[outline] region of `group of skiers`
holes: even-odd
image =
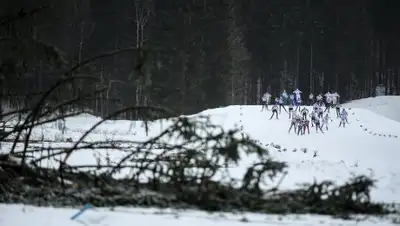
[[[293,128],[297,135],[303,135],[310,132],[310,126],[315,127],[316,133],[320,132],[323,133],[328,130],[328,126],[329,122],[333,121],[330,116],[330,108],[336,108],[336,115],[340,120],[339,127],[344,127],[348,121],[347,117],[349,113],[343,108],[342,110],[339,101],[340,94],[328,92],[323,96],[320,94],[314,99],[312,92],[309,96],[309,101],[308,105],[312,105],[312,109],[311,114],[306,107],[301,108],[302,103],[301,90],[295,89],[292,94],[288,95],[285,89],[280,96],[276,97],[271,109],[272,113],[270,120],[275,116],[278,120],[282,109],[287,112],[291,121],[289,129],[289,134]],[[267,92],[262,97],[263,105],[261,111],[265,108],[269,110],[269,106],[271,103],[271,95]],[[288,111],[285,106],[285,105],[288,105]]]

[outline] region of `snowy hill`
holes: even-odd
[[[288,115],[282,111],[279,121],[275,119],[269,120],[271,111],[260,111],[261,106],[232,106],[215,109],[210,109],[190,117],[209,116],[213,124],[222,125],[225,129],[239,128],[259,143],[269,148],[271,154],[274,158],[289,163],[289,172],[280,185],[280,189],[290,189],[296,187],[300,183],[327,180],[334,180],[339,183],[347,181],[352,175],[366,174],[378,180],[377,186],[371,193],[373,201],[394,202],[400,202],[400,166],[398,162],[400,142],[400,123],[365,108],[369,100],[361,100],[344,105],[349,108],[349,123],[345,128],[338,128],[339,123],[332,110],[331,115],[334,121],[330,123],[330,129],[323,134],[311,130],[311,134],[297,135],[288,133],[289,122]],[[128,140],[134,142],[144,141],[157,135],[171,124],[171,120],[158,120],[149,124],[148,135],[142,123],[122,120],[114,121],[109,120],[100,125],[85,137],[84,141],[99,141]],[[54,123],[37,128],[33,132],[33,138],[45,140],[54,142],[42,142],[32,146],[43,147],[49,145],[64,148],[71,146],[71,141],[77,141],[87,129],[102,119],[86,114],[66,119],[66,127],[64,135]],[[104,151],[83,150],[72,154],[68,161],[69,165],[95,165],[99,158],[106,159]],[[254,155],[242,159],[238,165],[232,165],[229,170],[231,175],[241,179],[247,167],[257,159]],[[57,212],[60,216],[61,211],[53,210],[36,209],[30,214],[25,213],[23,217],[30,215],[39,219],[43,211]],[[116,162],[125,157],[124,153],[108,151],[108,154],[112,161]],[[10,211],[18,216],[21,207],[7,207],[2,206],[0,214]],[[42,162],[47,167],[58,166],[58,160]],[[11,147],[11,143],[4,143],[1,150],[5,152]],[[3,219],[4,225],[20,225],[15,221],[8,221]],[[129,221],[129,216],[121,216],[116,213],[109,213],[115,218],[121,217]],[[168,138],[165,142],[180,143],[177,139]],[[179,222],[170,217],[168,223],[173,224]],[[122,177],[130,171],[124,170],[118,174]],[[224,180],[224,175],[216,175],[215,179]],[[55,223],[54,219],[44,224],[37,225],[51,225]],[[186,223],[194,224],[189,219]],[[309,225],[315,224],[307,221]],[[373,101],[370,106],[375,106]],[[125,225],[122,221],[119,225]],[[19,145],[19,149],[24,146]]]
[[[311,135],[298,136],[294,134],[288,134],[289,120],[287,114],[282,112],[280,120],[273,119],[269,121],[270,111],[260,111],[261,106],[231,106],[223,108],[206,110],[193,117],[204,115],[210,116],[212,122],[227,129],[237,127],[257,141],[271,150],[270,154],[277,159],[289,163],[289,173],[280,186],[282,189],[291,188],[302,182],[313,182],[314,178],[318,180],[335,180],[339,183],[344,182],[355,174],[362,174],[369,175],[379,180],[378,186],[372,193],[372,199],[376,201],[395,202],[400,202],[400,167],[398,161],[400,142],[400,123],[374,113],[366,109],[354,108],[348,110],[350,124],[345,128],[338,128],[339,122],[335,119],[333,110],[331,114],[334,120],[330,125],[330,130],[323,134],[311,130]],[[167,120],[162,120],[150,123],[149,128],[149,136],[145,136],[145,128],[140,122],[118,121],[106,121],[85,138],[86,141],[128,140],[133,141],[144,141],[157,135],[168,126],[171,122]],[[65,141],[69,138],[76,142],[86,130],[102,119],[85,114],[75,117],[66,119],[66,131],[64,135],[52,125],[46,125],[34,131],[34,138],[39,139],[58,141]],[[96,164],[96,157],[91,150],[72,154],[67,163],[74,165]],[[255,158],[246,158],[237,166],[231,166],[230,174],[242,179],[246,167],[255,161]],[[110,154],[110,158],[117,162],[125,155],[122,153]],[[39,146],[47,145],[65,147],[69,147],[69,142],[61,142],[57,144],[40,144]],[[49,166],[57,164],[56,161],[43,163]],[[4,144],[4,148],[12,144]],[[124,170],[120,175],[124,177]],[[168,142],[177,142],[170,139]]]
[[[347,107],[367,109],[375,113],[386,117],[396,121],[400,122],[400,113],[399,115],[400,109],[400,96],[376,96],[378,97],[365,98],[357,100],[352,101],[344,105]]]
[[[338,121],[331,122],[331,129],[324,134],[318,134],[312,131],[310,135],[300,136],[288,133],[289,122],[286,114],[282,113],[282,120],[268,120],[271,112],[260,112],[260,106],[232,106],[224,109],[210,110],[203,113],[214,114],[214,120],[227,126],[237,123],[243,127],[243,131],[249,134],[255,139],[266,145],[274,146],[279,145],[271,154],[278,159],[289,163],[291,170],[281,185],[282,188],[290,188],[301,182],[312,182],[315,178],[319,181],[326,179],[334,179],[339,182],[344,181],[353,174],[362,174],[371,175],[380,181],[378,187],[372,194],[372,198],[378,201],[399,202],[400,197],[396,191],[400,191],[400,168],[395,157],[400,155],[398,149],[400,142],[398,138],[400,131],[400,123],[391,120],[367,110],[354,108],[349,110],[349,119],[350,123],[347,128],[338,128]],[[233,174],[243,173],[242,168],[235,168]],[[306,154],[300,149],[307,150]],[[317,152],[316,158],[313,153]]]

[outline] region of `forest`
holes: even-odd
[[[179,115],[196,113],[206,109],[232,105],[259,105],[262,94],[267,91],[273,95],[299,88],[305,96],[311,93],[339,92],[342,102],[364,97],[377,96],[376,87],[384,87],[383,95],[396,95],[400,93],[400,33],[396,25],[400,23],[400,2],[395,0],[191,0],[56,0],[15,0],[0,2],[0,152],[0,203],[19,203],[41,206],[76,206],[90,203],[98,207],[132,206],[149,206],[200,209],[210,211],[247,211],[284,214],[293,213],[326,214],[347,219],[354,213],[381,215],[400,212],[390,203],[374,203],[369,195],[377,180],[370,176],[353,174],[345,181],[335,182],[336,178],[303,184],[290,191],[280,187],[288,172],[289,164],[271,158],[270,150],[289,151],[282,145],[261,143],[244,132],[243,126],[227,129],[206,117],[173,117]],[[234,178],[228,170],[249,156],[255,161],[247,166],[241,178]],[[168,118],[171,125],[165,125],[160,121],[160,133],[154,136],[154,119]],[[78,153],[87,156],[93,163],[85,158],[81,165],[69,161]],[[300,154],[314,153],[313,158],[318,156],[318,150],[291,149]],[[114,119],[130,119],[125,130]],[[91,126],[84,112],[97,116]],[[78,123],[66,123],[76,116],[86,118]],[[130,170],[122,179],[115,178],[123,169]],[[114,129],[107,131],[101,124]],[[223,175],[219,181],[215,175]]]
[[[400,93],[400,54],[399,31],[396,26],[400,21],[399,9],[400,2],[387,0],[334,0],[268,0],[240,0],[120,0],[116,1],[96,0],[40,0],[34,1],[16,0],[0,2],[0,97],[3,105],[12,108],[23,108],[36,102],[39,95],[51,87],[61,78],[71,78],[73,82],[52,94],[48,104],[72,99],[83,94],[92,96],[80,102],[75,107],[88,109],[97,115],[104,116],[114,109],[129,106],[166,106],[181,114],[193,113],[209,108],[238,104],[259,104],[262,93],[267,91],[277,96],[283,89],[290,90],[298,88],[306,94],[324,92],[331,90],[341,93],[341,101],[373,96],[377,85],[384,85],[386,96]],[[137,114],[125,114],[121,117],[133,119]]]

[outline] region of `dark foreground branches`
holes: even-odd
[[[78,139],[43,147],[37,143],[26,142],[24,147],[13,146],[6,142],[2,143],[3,147],[12,146],[14,151],[0,155],[0,202],[11,203],[21,203],[37,205],[68,206],[80,205],[89,202],[97,206],[149,206],[204,209],[210,211],[249,211],[269,213],[313,213],[335,215],[348,215],[353,213],[384,214],[389,212],[384,205],[370,202],[370,191],[375,181],[365,176],[358,176],[350,179],[347,183],[339,185],[331,181],[316,182],[290,191],[280,191],[279,187],[287,173],[287,164],[271,158],[268,151],[241,134],[238,130],[225,130],[219,126],[213,125],[208,117],[179,117],[172,120],[171,124],[157,135],[142,141],[110,140],[90,142],[84,140],[96,127],[105,122],[107,118],[96,124]],[[72,164],[71,157],[85,152],[95,155],[94,161],[88,160],[88,164],[82,165]],[[239,175],[230,170],[243,167],[242,160],[247,158],[255,159],[255,163],[246,166]]]
[[[155,106],[129,106],[118,110],[79,132],[80,137],[68,137],[68,120],[72,117],[79,117],[88,111],[75,109],[70,106],[80,106],[79,101],[86,101],[104,90],[96,90],[54,103],[48,100],[59,88],[69,84],[76,79],[95,79],[89,76],[72,76],[59,81],[39,98],[33,107],[1,114],[5,123],[1,129],[0,144],[0,202],[11,203],[22,203],[35,205],[74,206],[90,202],[96,206],[150,206],[184,208],[194,208],[212,211],[249,211],[271,213],[314,213],[336,215],[346,215],[354,213],[379,214],[389,213],[384,205],[371,202],[370,193],[375,181],[365,176],[352,177],[347,183],[339,185],[331,181],[316,182],[290,191],[281,191],[280,186],[288,172],[288,164],[271,158],[269,151],[245,135],[238,129],[226,130],[220,126],[213,124],[210,118],[202,116],[178,117],[172,118],[176,113],[164,108]],[[146,120],[142,122],[146,136],[142,139],[136,139],[133,126],[130,126],[129,137],[119,140],[111,138],[91,139],[98,136],[98,132],[114,119],[127,112],[132,112]],[[163,120],[167,125],[158,133],[147,136],[153,124],[160,124]],[[53,131],[57,131],[61,138],[56,138]],[[46,130],[48,125],[53,125],[51,130]],[[82,159],[79,164],[73,160]]]

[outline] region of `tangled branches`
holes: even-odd
[[[92,126],[82,129],[77,137],[71,136],[76,132],[66,124],[58,142],[51,141],[51,136],[45,140],[43,130],[50,134],[62,127],[53,124],[61,118],[40,114],[42,118],[32,117],[30,121],[14,126],[13,130],[8,132],[10,137],[19,130],[30,129],[32,136],[26,136],[23,144],[19,145],[19,136],[14,136],[15,141],[2,142],[3,147],[12,149],[0,157],[0,177],[4,178],[0,187],[0,199],[4,202],[21,202],[39,205],[76,205],[87,202],[100,206],[133,205],[142,205],[168,207],[186,207],[199,208],[211,211],[224,211],[241,210],[276,213],[319,213],[323,214],[374,213],[386,213],[386,209],[381,205],[371,203],[369,193],[375,181],[363,176],[356,177],[344,185],[336,185],[330,181],[305,185],[301,188],[291,191],[279,192],[279,186],[287,173],[288,164],[271,159],[268,151],[235,129],[227,130],[211,123],[209,118],[203,116],[170,118],[166,120],[167,127],[148,137],[137,137],[134,132],[129,130],[118,138],[107,138],[98,133],[114,122],[107,120],[128,109],[123,109],[110,116],[94,121]],[[131,107],[137,109],[160,112],[161,108]],[[34,142],[35,135],[42,131],[41,141]],[[162,120],[147,122],[153,130],[152,124],[160,124]],[[72,119],[90,116],[80,114]],[[72,118],[63,116],[64,123]],[[254,162],[250,164],[243,164],[250,159]]]

